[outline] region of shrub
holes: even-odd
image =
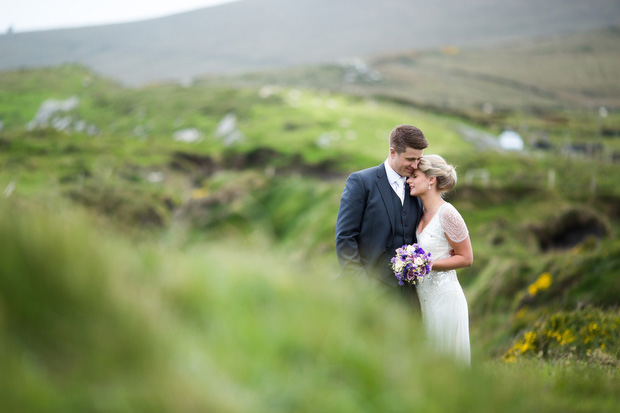
[[[534,323],[532,327],[523,332],[508,351],[504,354],[503,359],[508,362],[514,362],[523,357],[537,357],[550,359],[573,358],[584,360],[604,361],[606,363],[618,364],[620,352],[620,311],[616,310],[604,311],[597,308],[591,307],[586,309],[569,312],[559,312],[543,317]]]

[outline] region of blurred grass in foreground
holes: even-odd
[[[374,289],[333,279],[332,268],[319,261],[307,262],[281,251],[271,251],[269,243],[255,239],[242,241],[222,239],[217,245],[197,244],[184,248],[177,239],[134,245],[125,238],[105,231],[79,210],[48,211],[15,203],[0,203],[0,365],[0,411],[209,411],[228,412],[261,411],[540,411],[611,411],[620,403],[618,374],[586,366],[522,363],[515,366],[496,363],[477,364],[469,371],[435,356],[425,348],[419,322],[396,297],[377,295]]]

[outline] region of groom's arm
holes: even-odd
[[[366,204],[366,192],[363,182],[358,174],[354,173],[347,180],[341,197],[336,226],[336,238],[335,236],[336,249],[341,269],[341,275],[350,275],[367,278],[366,271],[362,265],[360,257],[358,240],[361,230],[362,221]]]

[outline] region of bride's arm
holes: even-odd
[[[432,262],[432,270],[443,271],[452,270],[471,266],[473,262],[473,252],[469,235],[462,242],[454,242],[448,236],[447,238],[454,251],[454,255],[444,259],[440,259]]]
[[[444,230],[444,234],[454,252],[450,257],[444,259],[440,259],[432,263],[432,269],[440,271],[443,270],[452,270],[471,266],[473,262],[473,253],[468,230],[464,220],[458,211],[451,204],[447,204],[442,210],[438,211],[442,229]]]

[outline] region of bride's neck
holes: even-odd
[[[431,193],[427,192],[427,193],[420,197],[423,205],[424,211],[432,213],[438,206],[445,202],[441,197],[439,193],[435,192]]]

